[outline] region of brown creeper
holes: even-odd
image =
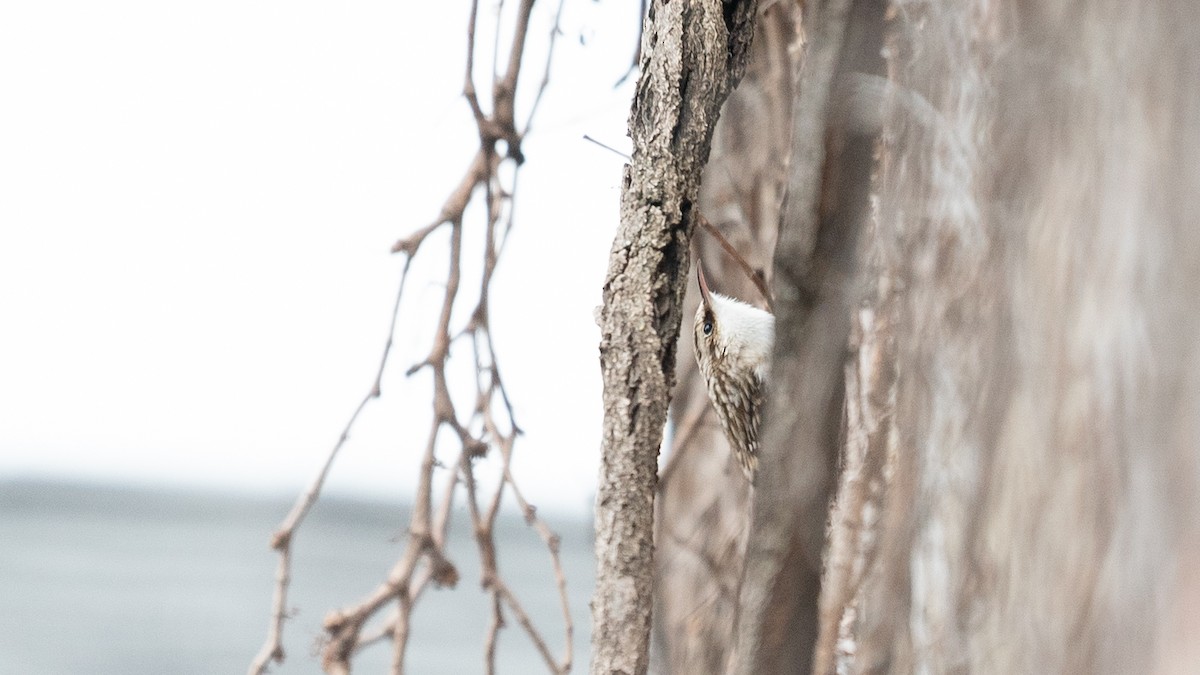
[[[709,397],[731,446],[748,480],[752,481],[757,465],[758,438],[765,385],[774,336],[774,318],[770,313],[735,299],[710,292],[702,270],[698,265],[697,274],[702,300],[696,314],[694,329],[695,353],[701,373],[706,381]]]

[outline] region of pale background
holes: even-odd
[[[0,10],[0,448],[0,479],[31,478],[212,489],[275,495],[294,494],[314,475],[375,373],[402,260],[388,253],[392,243],[433,218],[476,146],[474,126],[461,93],[468,2],[216,2],[205,3],[119,2],[5,3]],[[513,469],[532,503],[555,512],[586,514],[595,493],[601,416],[595,308],[618,211],[621,158],[583,140],[586,133],[622,148],[631,84],[613,88],[632,58],[638,21],[636,1],[567,2],[552,82],[525,150],[515,231],[496,275],[491,298],[498,351],[525,436],[518,443]],[[429,379],[402,375],[428,351],[428,315],[440,302],[441,251],[430,248],[411,277],[383,398],[368,407],[327,484],[332,494],[394,497],[410,494],[427,426]],[[558,3],[537,3],[522,81],[527,90],[541,79],[545,42]],[[490,39],[495,4],[482,2],[480,39]]]

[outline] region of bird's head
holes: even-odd
[[[696,356],[702,372],[707,380],[717,368],[725,372],[740,371],[751,371],[765,382],[774,335],[774,318],[772,314],[743,302],[710,291],[702,269],[698,264],[697,274],[701,297],[694,324],[694,339]]]

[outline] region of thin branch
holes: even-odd
[[[497,592],[516,617],[518,622],[533,642],[536,648],[551,671],[556,674],[564,674],[568,672],[570,665],[558,665],[545,640],[534,626],[528,615],[517,598],[503,581],[497,580]]]
[[[573,665],[573,628],[566,585],[567,581],[561,561],[559,536],[553,532],[543,520],[536,516],[536,509],[526,501],[517,485],[509,472],[506,479],[518,504],[525,516],[526,522],[535,529],[550,553],[556,584],[558,589],[565,630],[564,657],[557,672],[568,673]]]
[[[492,602],[492,618],[485,641],[485,672],[489,675],[494,675],[496,671],[495,662],[499,631],[505,624],[500,597],[493,593]]]
[[[533,0],[520,1],[504,75],[494,77],[488,114],[480,100],[474,82],[478,0],[472,1],[467,29],[467,62],[462,91],[475,119],[480,145],[434,221],[393,244],[392,250],[407,256],[392,323],[393,327],[409,266],[426,238],[445,225],[451,228],[448,268],[443,301],[428,355],[407,372],[431,369],[433,414],[421,461],[406,546],[384,581],[358,602],[327,614],[321,664],[329,673],[349,673],[352,658],[368,646],[392,640],[392,673],[402,673],[411,632],[413,608],[427,587],[455,586],[459,573],[446,555],[447,536],[458,485],[463,484],[481,560],[484,587],[492,597],[493,617],[485,645],[486,669],[493,673],[499,632],[504,626],[506,613],[516,617],[553,673],[567,673],[571,666],[573,628],[556,536],[538,519],[518,489],[510,468],[514,441],[521,432],[515,420],[513,406],[502,380],[489,325],[488,294],[498,260],[513,224],[517,169],[524,159],[519,148],[548,85],[554,45],[563,6],[560,2],[548,49],[546,67],[523,132],[515,128],[513,110]],[[549,549],[562,608],[566,643],[562,660],[557,660],[496,567],[495,524],[506,492],[511,489],[528,523],[538,532]],[[390,332],[383,360],[369,395],[355,412],[317,480],[302,498],[274,540],[281,553],[271,634],[255,675],[264,671],[266,662],[282,659],[281,632],[290,570],[289,539],[322,488],[325,475],[367,400],[379,396],[380,382],[393,339]],[[484,250],[478,302],[462,330],[452,330],[463,264],[464,217],[468,207],[481,191],[485,202]],[[451,345],[458,337],[470,337],[474,343],[476,403],[464,417],[456,410],[446,375]],[[480,511],[473,462],[486,457],[493,448],[499,449],[502,478],[487,498],[487,511]],[[449,430],[460,446],[456,461],[442,465],[437,456],[439,433]],[[395,608],[382,624],[365,633],[363,628],[387,606]],[[498,65],[500,25],[504,2],[497,4],[497,37],[493,65]],[[433,489],[435,469],[450,467],[437,495]],[[507,190],[499,168],[510,159],[514,165]],[[508,143],[503,157],[496,149],[498,140]],[[504,408],[492,405],[499,398]]]
[[[496,0],[495,9],[495,27],[492,46],[493,46],[492,55],[492,76],[493,82],[499,79],[498,67],[500,63],[499,55],[500,51],[502,22],[502,16],[505,0]]]
[[[645,27],[645,22],[647,18],[648,0],[640,0],[640,7],[638,25],[638,34],[636,40],[635,49],[630,64],[624,73],[614,85],[614,89],[618,88],[632,75],[638,72],[639,68],[642,50],[641,49]]]
[[[692,442],[696,432],[704,421],[710,408],[709,401],[705,398],[692,408],[685,416],[682,422],[677,425],[676,440],[672,443],[673,451],[667,459],[659,477],[658,488],[660,492],[665,489],[670,478],[674,473],[682,458],[694,444]]]
[[[698,211],[695,212],[697,222],[702,228],[716,239],[726,253],[735,263],[738,267],[755,286],[769,311],[773,311],[773,303],[771,295],[767,288],[765,280],[761,274],[756,271],[714,225]]]
[[[561,33],[560,26],[565,0],[559,0],[559,4],[556,12],[553,26],[550,32],[545,65],[543,71],[543,78],[540,83],[524,127],[521,133],[522,137],[529,133],[537,111],[550,82],[551,66],[556,44],[557,38]]]
[[[607,144],[594,138],[586,134],[582,138],[602,148],[606,149],[628,161],[632,158],[629,155],[619,150],[618,150]]]
[[[398,609],[396,628],[392,632],[393,642],[392,672],[396,675],[403,675],[404,669],[404,661],[408,640],[412,602],[406,593],[400,593],[397,599]]]
[[[759,292],[768,310],[772,309],[772,298],[762,274],[754,269],[720,231],[700,212],[696,209],[695,214],[697,223],[707,232],[716,239],[722,248]],[[612,152],[628,161],[632,158],[628,155],[586,134],[583,139]]]
[[[463,93],[471,108],[477,125],[482,128],[487,118],[480,105],[474,83],[474,60],[476,40],[476,33],[478,14],[478,0],[472,0],[468,23],[467,48],[467,58]]]
[[[271,662],[283,663],[286,657],[282,642],[283,625],[287,617],[287,592],[290,582],[291,555],[290,548],[293,535],[317,500],[333,463],[348,439],[351,430],[367,403],[381,394],[381,381],[394,341],[395,327],[401,301],[413,258],[410,252],[406,257],[394,302],[387,338],[382,353],[379,366],[370,389],[355,409],[319,472],[307,490],[300,496],[283,522],[272,536],[271,547],[280,553],[279,563],[277,568],[271,618],[267,640],[249,667],[248,675],[260,675],[265,672]],[[411,246],[413,254],[420,244],[419,240]]]

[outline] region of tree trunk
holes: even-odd
[[[1200,182],[1200,9],[1189,0],[1153,2],[897,2],[886,52],[891,87],[877,177],[878,222],[867,250],[874,261],[868,305],[857,313],[859,354],[847,370],[847,447],[829,541],[817,668],[823,672],[1192,672],[1200,661],[1195,636],[1200,628],[1200,458],[1200,363],[1196,290],[1200,285],[1200,230],[1195,226]]]
[[[795,104],[788,196],[775,258],[777,341],[740,596],[733,612],[745,486],[724,472],[727,448],[691,404],[676,410],[677,454],[666,469],[659,542],[663,549],[660,636],[667,671],[756,673],[845,672],[1192,672],[1200,657],[1200,349],[1196,289],[1200,288],[1200,229],[1195,225],[1200,179],[1200,7],[1193,2],[944,2],[830,0],[806,2],[807,60]],[[758,265],[769,240],[754,234],[744,255]],[[746,286],[733,293],[754,300]]]
[[[604,410],[602,461],[596,509],[597,585],[593,602],[592,674],[643,674],[648,668],[653,582],[653,526],[658,454],[674,380],[675,356],[689,261],[689,248],[701,171],[708,157],[713,130],[723,101],[742,73],[753,30],[756,3],[748,1],[697,0],[693,2],[663,2],[651,3],[642,44],[641,74],[630,118],[633,157],[625,172],[620,225],[611,251],[600,321]]]
[[[867,221],[874,136],[847,124],[836,95],[838,82],[849,81],[849,73],[880,72],[879,50],[884,8],[881,0],[834,0],[806,5],[806,29],[811,38],[793,118],[792,162],[784,220],[775,256],[776,338],[760,461],[740,602],[736,673],[805,673],[810,670],[818,632],[818,605],[826,524],[842,424],[842,386],[858,262],[857,241]]]

